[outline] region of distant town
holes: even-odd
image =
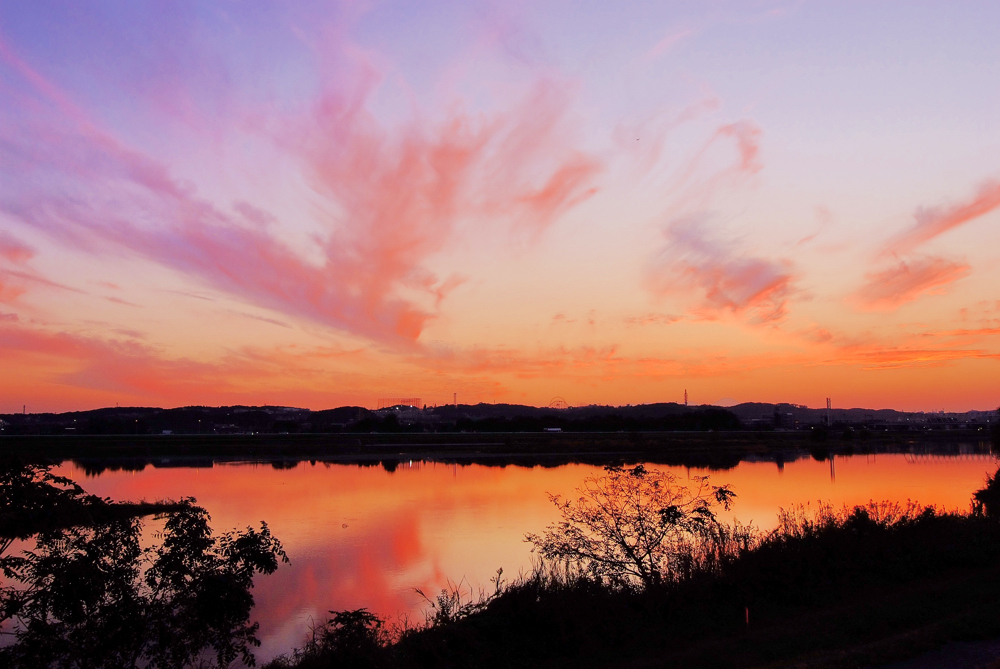
[[[492,404],[425,406],[416,398],[406,398],[411,402],[387,405],[374,410],[352,405],[320,411],[282,406],[193,406],[178,408],[117,407],[65,413],[27,413],[0,414],[0,435],[86,435],[117,434],[166,435],[312,434],[354,432],[562,432],[681,431],[737,430],[770,431],[822,430],[856,432],[897,432],[943,430],[988,430],[998,422],[997,411],[937,412],[906,412],[887,409],[865,409],[811,408],[797,404],[744,403],[729,407],[667,403],[621,406],[562,406],[539,407],[509,404]]]

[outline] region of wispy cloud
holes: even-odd
[[[701,296],[693,314],[698,319],[715,319],[722,312],[744,315],[752,322],[759,323],[781,320],[786,314],[786,306],[793,282],[790,263],[762,258],[743,252],[736,243],[719,239],[709,226],[710,216],[705,213],[713,200],[721,191],[738,187],[762,169],[760,157],[760,129],[748,119],[719,126],[677,169],[667,183],[674,212],[695,212],[684,215],[671,215],[673,221],[662,230],[666,241],[662,250],[650,261],[646,273],[646,286],[656,296],[692,294]],[[691,114],[701,113],[702,108],[692,107]],[[736,153],[717,153],[729,147]]]
[[[1000,356],[981,349],[970,350],[966,349],[926,348],[884,346],[886,347],[867,347],[842,350],[830,363],[839,365],[853,364],[868,370],[928,367],[939,367],[959,360],[972,359],[1000,358]]]
[[[923,257],[909,260],[901,260],[896,265],[885,270],[866,275],[867,283],[855,293],[854,298],[863,309],[890,311],[925,294],[943,294],[944,287],[969,274],[970,266],[964,263],[950,261],[940,257]]]
[[[351,361],[363,352],[305,347],[299,348],[259,350],[247,348],[228,352],[210,362],[169,356],[156,347],[136,339],[134,334],[126,333],[126,338],[102,338],[74,332],[54,331],[21,323],[15,318],[0,317],[0,360],[13,361],[34,370],[33,385],[53,384],[83,392],[107,392],[141,401],[167,405],[189,404],[193,402],[224,402],[225,398],[273,396],[278,392],[316,399],[329,395],[329,372],[316,364],[334,358]],[[342,379],[354,379],[348,373]]]
[[[727,167],[710,171],[708,177],[695,184],[694,192],[703,198],[712,197],[721,186],[738,183],[759,172],[763,167],[760,157],[760,139],[763,131],[755,124],[747,120],[742,120],[719,126],[700,148],[687,162],[676,177],[677,186],[686,184],[702,172],[709,156],[721,146],[732,145],[736,150],[736,160],[729,163]]]
[[[966,202],[947,206],[918,208],[914,215],[914,224],[890,239],[877,257],[883,262],[892,257],[894,265],[865,275],[866,283],[851,295],[851,300],[865,310],[890,311],[928,294],[944,294],[944,288],[969,274],[972,268],[963,261],[936,256],[913,256],[919,248],[936,237],[1000,208],[1000,182],[988,181],[981,185],[976,194]]]
[[[622,321],[628,326],[640,326],[640,327],[652,325],[668,325],[681,320],[681,316],[666,314],[650,313],[640,316],[625,317]]]
[[[885,246],[884,254],[904,254],[912,252],[921,245],[942,234],[991,212],[1000,207],[1000,182],[988,181],[981,185],[975,195],[965,202],[948,206],[919,208],[914,215],[915,221],[913,225],[896,236]]]
[[[781,320],[787,313],[786,303],[793,288],[794,277],[789,263],[743,254],[735,244],[710,237],[703,216],[674,222],[664,232],[667,242],[666,247],[655,260],[647,274],[648,284],[653,293],[660,295],[700,294],[700,303],[696,308],[696,315],[707,318],[716,318],[720,311],[748,315],[753,322],[760,323]]]
[[[672,30],[668,30],[660,40],[646,51],[639,59],[642,62],[649,62],[655,60],[681,42],[696,33],[693,29],[689,29]]]
[[[142,305],[119,298],[115,296],[106,296],[104,299],[109,302],[126,306],[137,308],[141,308]]]
[[[259,321],[278,326],[283,328],[290,329],[291,327],[289,324],[279,320],[267,317],[240,311],[229,310],[228,313],[241,317]]]
[[[696,120],[713,111],[718,110],[722,103],[715,95],[706,94],[675,112],[660,111],[646,117],[622,122],[617,125],[613,133],[613,138],[618,152],[633,158],[636,177],[643,178],[655,173],[654,169],[663,157],[668,138],[678,127]]]
[[[5,260],[13,264],[23,264],[34,255],[34,250],[0,229],[0,259]],[[0,265],[0,303],[11,303],[15,301],[26,292],[21,282],[14,280],[21,272],[5,268]]]
[[[0,230],[0,258],[8,261],[12,263],[23,263],[34,257],[35,253],[34,249],[18,240],[8,233]]]
[[[491,115],[470,115],[457,108],[435,123],[418,116],[396,128],[385,127],[367,108],[380,77],[370,67],[360,67],[357,89],[325,91],[306,114],[272,116],[256,127],[290,158],[299,162],[315,190],[325,198],[332,214],[320,221],[320,263],[304,258],[267,226],[275,217],[245,202],[222,208],[170,174],[170,169],[98,128],[67,95],[5,48],[0,54],[55,111],[46,127],[35,123],[6,131],[0,155],[12,169],[4,173],[11,187],[0,191],[0,208],[12,217],[94,254],[126,249],[265,308],[309,319],[388,344],[412,346],[442,299],[462,281],[457,276],[440,279],[425,268],[425,261],[456,236],[457,221],[477,218],[498,219],[511,234],[531,240],[544,232],[560,215],[594,193],[601,161],[573,146],[566,124],[573,88],[550,78],[540,79],[511,109]],[[18,163],[27,161],[35,173],[46,172],[51,184],[67,184],[61,191],[18,177]],[[428,297],[430,305],[409,296],[415,291]]]

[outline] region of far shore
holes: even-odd
[[[807,430],[794,431],[638,432],[394,433],[129,435],[25,435],[0,437],[0,454],[30,459],[152,462],[157,466],[209,466],[216,461],[258,461],[280,466],[304,460],[381,465],[390,468],[409,460],[501,465],[510,464],[555,466],[570,463],[652,462],[728,470],[744,460],[791,461],[808,456],[822,461],[833,455],[900,452],[942,455],[991,454],[995,448],[988,436],[977,430],[931,430],[900,433],[875,432],[856,438],[834,433],[821,438]]]

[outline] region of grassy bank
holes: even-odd
[[[358,612],[344,612],[317,630],[298,654],[271,662],[269,668],[374,667],[859,667],[914,655],[948,641],[1000,636],[1000,524],[986,504],[967,514],[940,513],[930,508],[883,503],[843,510],[823,509],[815,515],[795,512],[783,515],[779,528],[766,536],[744,531],[723,535],[719,542],[692,553],[686,567],[659,584],[643,587],[549,567],[511,582],[497,581],[495,592],[472,601],[445,592],[435,601],[426,625],[405,630]]]

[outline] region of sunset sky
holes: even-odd
[[[350,403],[373,407],[382,397],[420,397],[426,404],[500,402],[546,405],[557,395],[572,405],[681,401],[686,388],[693,404],[756,401],[919,410],[991,409],[1000,404],[1000,8],[997,2],[504,2],[16,1],[0,0],[0,412],[86,409],[109,405],[278,404],[321,409]]]

